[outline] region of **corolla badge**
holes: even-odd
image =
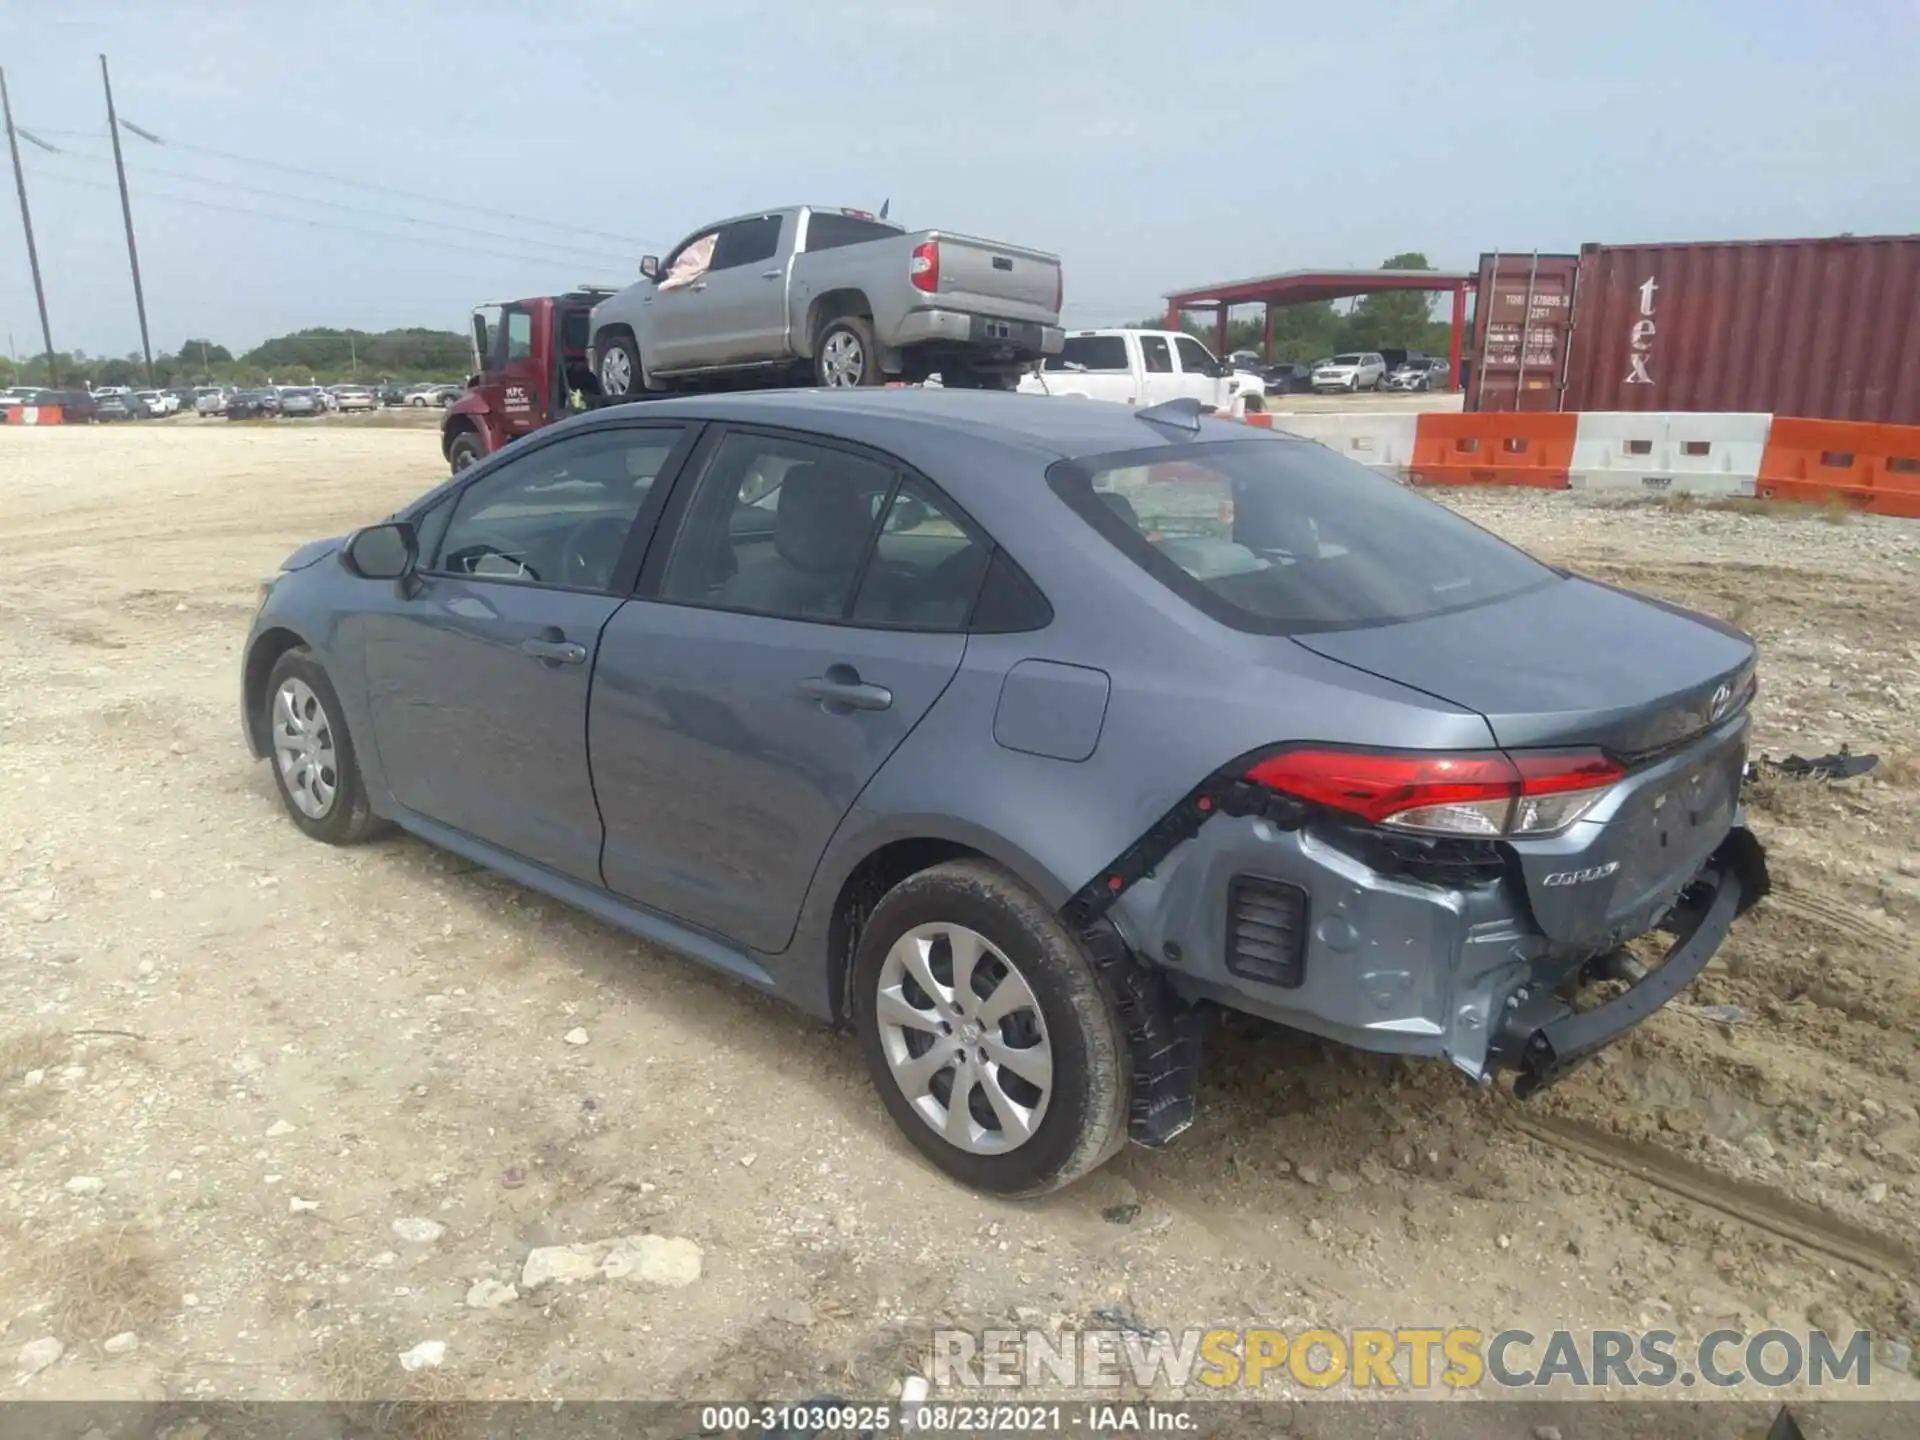
[[[1611,875],[1619,869],[1619,862],[1610,862],[1606,864],[1573,871],[1553,873],[1546,875],[1542,883],[1547,887],[1562,887],[1591,882]]]

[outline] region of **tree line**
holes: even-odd
[[[273,338],[239,355],[209,339],[191,338],[154,357],[154,382],[161,387],[207,384],[234,384],[459,381],[471,371],[469,338],[458,333],[416,327],[378,332],[312,327]],[[146,376],[142,356],[98,357],[76,351],[55,353],[60,386],[145,386]],[[46,357],[38,355],[17,362],[0,356],[0,385],[49,386]]]

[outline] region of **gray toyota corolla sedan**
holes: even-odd
[[[1739,810],[1756,652],[1733,627],[1542,564],[1412,491],[1308,442],[1204,417],[1190,400],[1146,409],[1014,394],[898,390],[737,393],[598,410],[525,437],[384,521],[298,550],[264,590],[243,661],[244,732],[272,769],[292,822],[317,841],[357,842],[391,823],[856,1031],[885,1106],[918,1149],[963,1182],[1006,1194],[1036,1194],[1085,1174],[1128,1140],[1161,1144],[1190,1123],[1204,1017],[1227,1005],[1366,1050],[1443,1058],[1477,1081],[1511,1070],[1521,1094],[1554,1080],[1683,989],[1767,885],[1764,859]]]

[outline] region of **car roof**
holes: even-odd
[[[603,407],[563,423],[583,427],[656,416],[790,428],[876,447],[936,476],[943,468],[940,455],[958,439],[1030,454],[1041,466],[1065,458],[1221,440],[1271,439],[1284,444],[1284,437],[1235,422],[1202,418],[1199,432],[1151,423],[1132,407],[1091,399],[973,390],[905,387],[877,389],[795,389],[672,397],[633,406]]]

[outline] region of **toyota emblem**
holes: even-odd
[[[1731,703],[1733,692],[1730,684],[1722,683],[1713,694],[1710,704],[1710,720],[1717,720],[1723,716]]]

